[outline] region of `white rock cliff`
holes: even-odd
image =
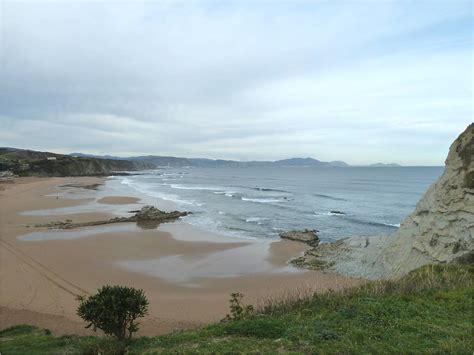
[[[415,211],[404,220],[398,232],[393,235],[368,237],[369,238],[352,237],[330,244],[323,244],[307,251],[304,257],[297,259],[301,266],[316,268],[322,268],[342,274],[373,279],[393,277],[402,275],[420,266],[431,263],[473,262],[474,251],[474,122],[451,145],[443,175],[431,186],[418,203]]]

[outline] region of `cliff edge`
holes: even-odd
[[[324,269],[345,275],[375,279],[400,276],[422,265],[433,263],[449,263],[453,262],[472,263],[474,256],[474,122],[454,141],[450,148],[443,175],[427,191],[418,203],[414,212],[403,221],[398,232],[393,235],[368,237],[352,237],[329,244],[322,244],[307,251],[304,256],[291,261],[296,265],[315,269]]]
[[[68,155],[12,148],[0,148],[0,175],[37,176],[43,177],[48,176],[106,176],[119,171],[135,171],[155,168],[155,165],[149,162],[93,158],[85,157],[75,157]]]

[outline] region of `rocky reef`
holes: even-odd
[[[303,256],[293,260],[292,263],[298,266],[314,269],[323,269],[346,275],[374,279],[400,276],[422,265],[433,263],[472,263],[474,258],[474,126],[472,123],[455,141],[450,148],[443,175],[431,186],[418,203],[414,212],[403,221],[398,232],[390,236],[352,237],[329,244],[321,244],[307,251]]]
[[[298,231],[291,231],[280,233],[279,235],[282,239],[286,239],[306,243],[311,246],[316,247],[319,243],[320,242],[319,238],[317,234],[318,230],[312,230],[304,229],[306,230]]]
[[[130,217],[116,217],[111,219],[87,222],[75,223],[71,220],[52,222],[34,225],[34,227],[43,227],[53,229],[71,229],[90,226],[95,226],[107,224],[130,222],[136,222],[139,226],[143,226],[146,229],[156,228],[159,224],[172,221],[189,214],[189,212],[182,212],[178,211],[166,212],[160,210],[152,206],[146,206],[136,211],[131,211],[134,215]]]

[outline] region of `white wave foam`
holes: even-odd
[[[235,192],[231,191],[213,191],[214,194],[219,195],[224,195],[228,197],[233,197]]]
[[[344,216],[346,215],[345,213],[341,213],[325,212],[319,212],[315,211],[313,212],[315,215],[322,216]]]
[[[379,225],[377,226],[383,225],[391,227],[400,228],[400,223],[394,223],[376,222],[366,221],[362,221],[348,217],[348,219],[353,221],[357,223],[361,223],[371,225]],[[315,210],[314,214],[320,216],[338,216],[342,217],[347,215],[344,214],[329,212],[316,212]]]
[[[223,191],[222,188],[216,187],[197,186],[187,186],[176,184],[171,184],[170,187],[175,189],[190,190],[194,190],[213,191]]]
[[[400,228],[400,223],[393,224],[391,223],[382,223],[382,224],[393,227]]]
[[[244,231],[242,230],[237,231],[228,229],[218,220],[206,216],[200,215],[198,219],[196,216],[191,215],[186,217],[186,222],[192,225],[219,235],[235,238],[247,240],[256,240],[259,239],[249,235]]]
[[[158,198],[164,200],[176,203],[177,204],[192,205],[199,206],[203,205],[193,201],[185,200],[176,195],[162,193],[154,190],[149,189],[153,186],[147,187],[146,185],[135,182],[127,178],[123,178],[121,183],[126,185],[135,190],[145,195]]]
[[[148,191],[139,191],[147,195],[158,198],[164,200],[170,201],[178,204],[193,205],[198,206],[202,206],[201,204],[191,201],[180,199],[178,196],[174,195],[169,195],[161,193],[154,192]]]
[[[254,202],[259,203],[272,203],[281,202],[281,200],[277,199],[272,199],[254,198],[246,198],[242,197],[241,199],[244,201]]]

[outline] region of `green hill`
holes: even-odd
[[[473,298],[474,294],[473,279],[474,268],[470,266],[452,265],[424,266],[396,281],[374,281],[363,286],[339,292],[329,292],[300,299],[272,300],[247,319],[223,322],[192,331],[181,331],[166,336],[137,338],[124,345],[118,343],[111,338],[70,336],[54,337],[44,330],[28,326],[11,327],[0,332],[0,353],[5,354],[73,354],[77,353],[98,354],[117,354],[124,350],[129,354],[198,353],[315,353],[330,354],[339,353],[448,354],[472,354],[474,349],[473,336]]]
[[[102,176],[109,175],[118,171],[132,171],[155,168],[153,164],[148,162],[121,160],[92,158],[88,157],[73,157],[68,155],[11,148],[0,148],[0,171],[11,171],[13,174],[21,176]]]

